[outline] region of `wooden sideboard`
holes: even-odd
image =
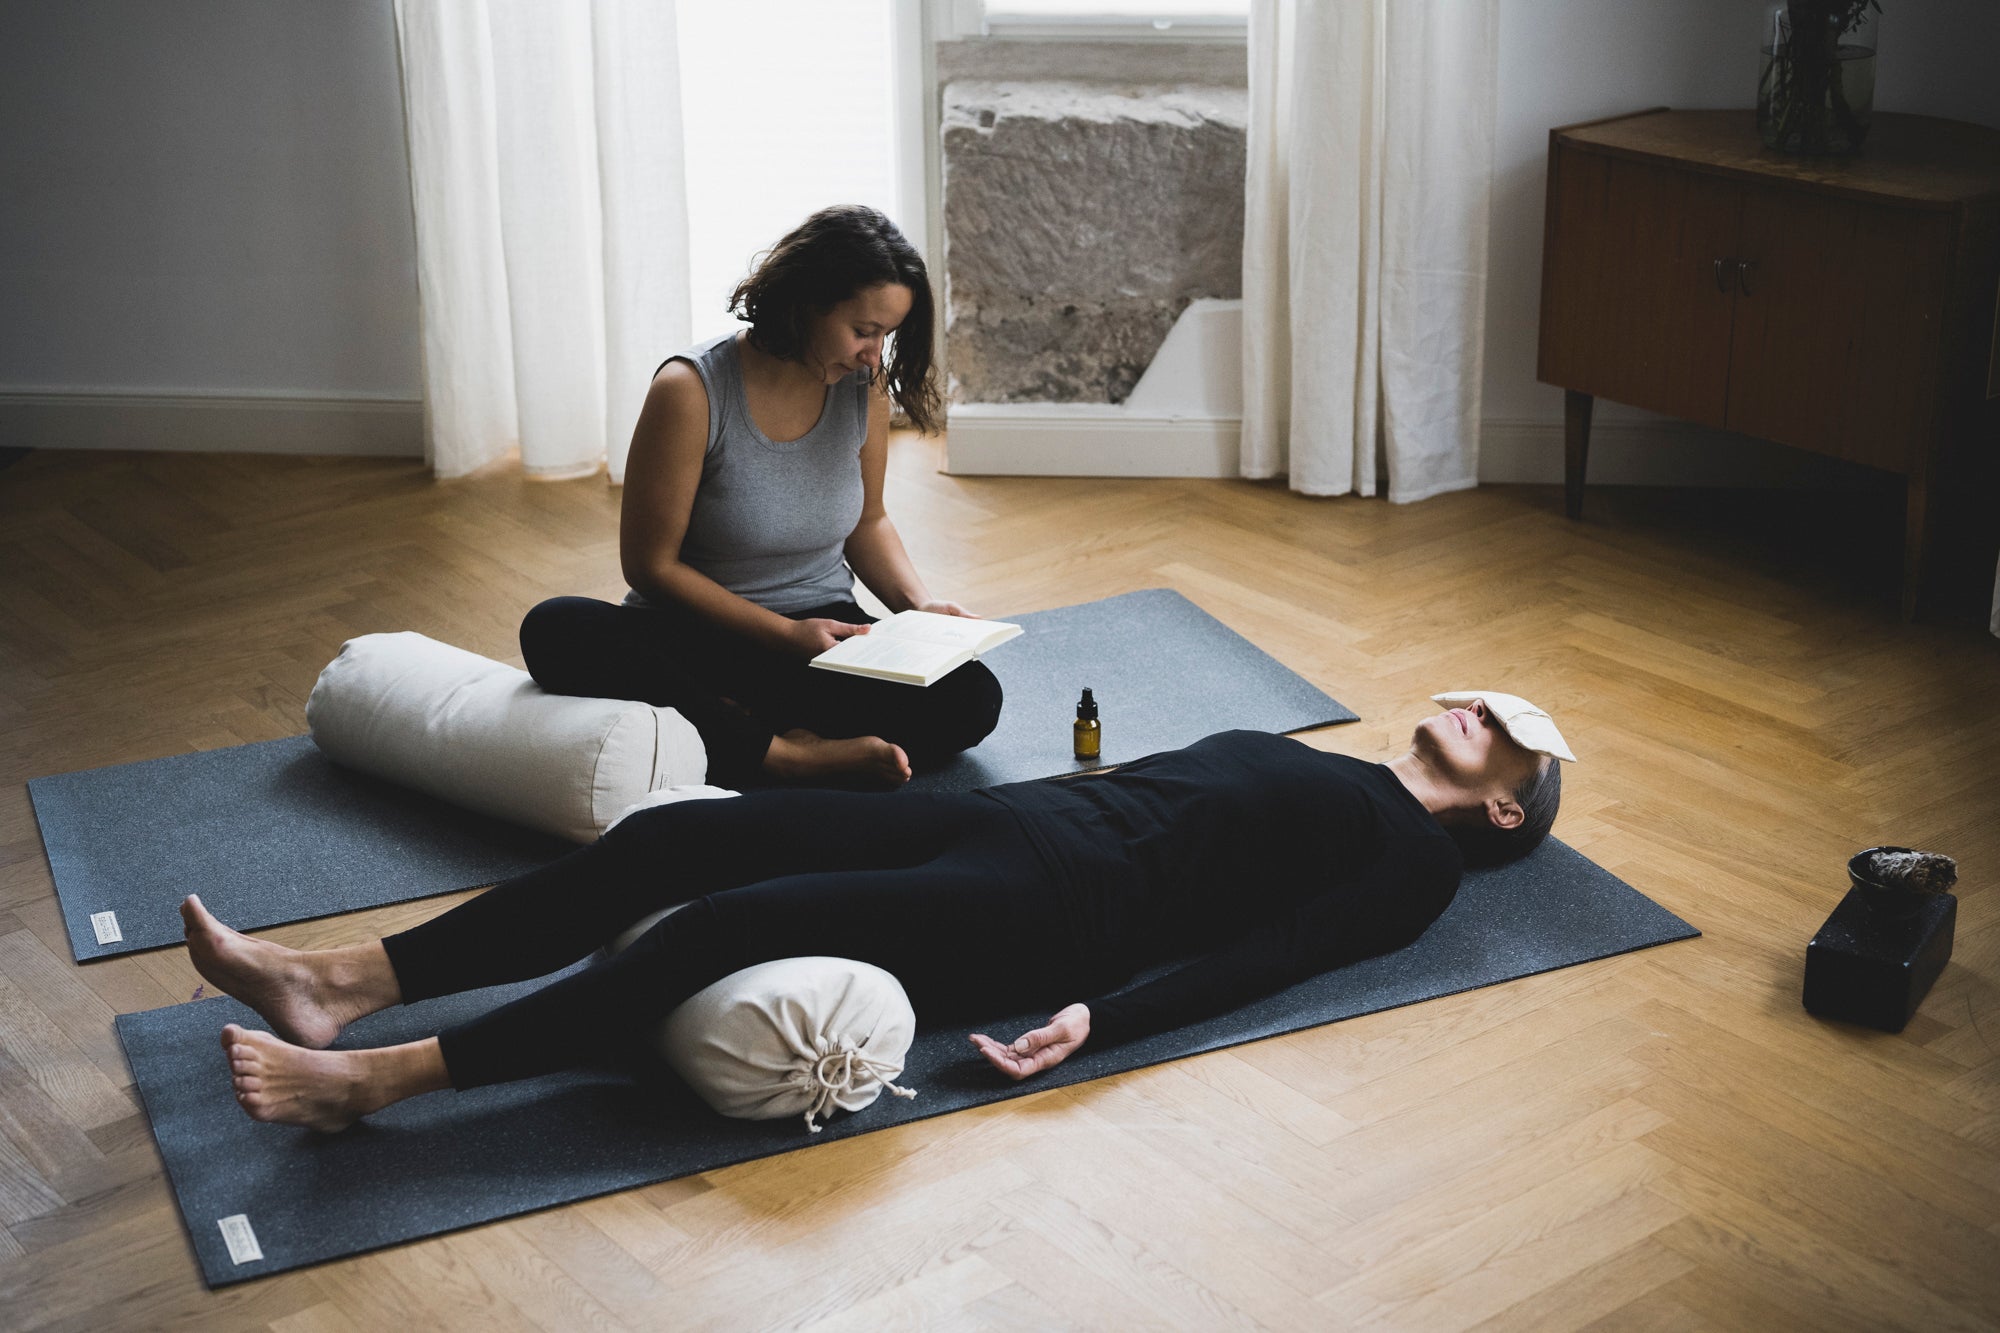
[[[1566,390],[1566,503],[1571,518],[1580,517],[1592,406],[1597,396],[1898,473],[1907,479],[1903,577],[1905,615],[1914,613],[1932,550],[1940,484],[1963,475],[1989,475],[1999,449],[2000,353],[1996,353],[1995,303],[2000,283],[2000,131],[1928,117],[1879,114],[1863,152],[1851,158],[1802,158],[1763,150],[1751,111],[1679,111],[1657,109],[1550,132],[1537,378]]]

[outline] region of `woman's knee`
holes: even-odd
[[[967,664],[938,681],[925,692],[931,715],[927,720],[929,730],[941,748],[955,752],[974,747],[994,730],[998,723],[1003,703],[1003,689],[998,679],[984,664],[975,661]]]
[[[607,604],[586,597],[562,596],[541,601],[526,613],[519,628],[519,641],[526,669],[539,685],[553,693],[576,693],[574,677],[578,666],[595,655],[590,652],[591,626],[601,620],[603,611],[616,609]]]

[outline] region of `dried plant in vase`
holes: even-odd
[[[1836,154],[1857,151],[1868,133],[1872,111],[1880,0],[1787,0],[1771,7],[1765,23],[1758,97],[1758,123],[1764,145],[1775,150],[1804,154]]]

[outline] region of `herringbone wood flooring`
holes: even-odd
[[[409,462],[34,453],[0,476],[0,1326],[30,1328],[1081,1327],[1990,1327],[2000,1320],[2000,726],[2000,646],[1972,630],[1900,625],[1894,610],[1894,498],[1593,492],[1590,522],[1566,523],[1554,490],[1495,487],[1414,505],[1306,500],[1258,483],[955,479],[933,473],[934,446],[905,439],[896,446],[891,507],[935,588],[990,613],[1018,612],[1151,586],[1175,587],[1364,714],[1314,743],[1373,757],[1397,748],[1435,689],[1497,685],[1550,706],[1584,761],[1570,772],[1558,834],[1708,932],[1703,938],[210,1293],[202,1288],[113,1035],[113,1014],[187,1000],[197,981],[179,949],[72,966],[24,786],[30,776],[296,734],[314,674],[349,634],[407,627],[505,659],[522,609],[552,592],[616,593],[615,495],[599,481],[538,486],[501,474],[440,486]],[[1804,944],[1839,896],[1848,853],[1884,841],[1952,850],[1965,870],[1955,959],[1909,1029],[1895,1037],[1820,1024],[1798,1005]],[[435,900],[274,931],[292,944],[347,942],[430,916]]]

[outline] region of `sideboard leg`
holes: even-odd
[[[1581,518],[1583,493],[1594,399],[1592,395],[1572,390],[1565,390],[1565,505],[1567,517],[1573,520]]]

